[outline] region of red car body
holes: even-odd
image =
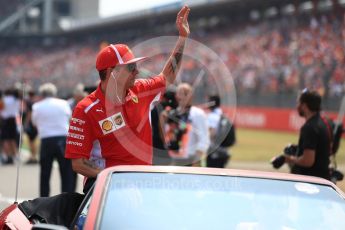
[[[95,185],[85,221],[83,227],[86,229],[100,229],[100,219],[102,215],[101,211],[104,204],[110,179],[114,173],[129,173],[133,172],[138,173],[157,173],[180,174],[203,175],[238,177],[253,178],[300,182],[328,186],[341,196],[345,201],[345,194],[334,184],[324,179],[313,177],[288,174],[256,171],[239,170],[231,169],[200,168],[196,167],[186,167],[164,166],[119,166],[106,169],[101,172],[98,177]],[[32,225],[23,213],[18,209],[17,204],[13,204],[1,212],[0,217],[0,229],[31,229]]]

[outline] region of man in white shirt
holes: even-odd
[[[66,137],[68,132],[69,122],[72,113],[69,105],[67,101],[61,99],[55,98],[57,94],[57,89],[52,83],[45,83],[39,89],[39,93],[44,98],[40,101],[33,104],[32,113],[32,122],[37,127],[39,136],[41,140],[40,157],[40,165],[41,169],[40,174],[40,196],[43,197],[49,196],[50,188],[49,184],[52,166],[54,159],[58,160],[61,179],[61,192],[73,192],[75,189],[75,185],[76,175],[72,169],[71,162],[69,159],[64,158],[65,147],[66,143]]]
[[[210,143],[209,134],[207,123],[207,118],[205,112],[201,109],[192,105],[192,98],[193,92],[192,87],[186,83],[182,83],[178,85],[176,93],[176,97],[178,104],[176,118],[171,118],[178,122],[179,129],[185,129],[184,133],[179,141],[180,145],[178,151],[169,151],[176,163],[176,164],[180,165],[195,166],[200,166],[202,158],[206,156],[206,153]]]

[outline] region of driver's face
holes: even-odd
[[[133,87],[134,85],[135,80],[136,76],[139,72],[137,68],[136,63],[132,63],[124,66],[124,74],[127,78],[126,84],[125,85],[126,89]]]
[[[131,63],[133,64],[130,64],[118,67],[118,71],[114,71],[113,69],[113,74],[112,72],[113,78],[118,82],[123,84],[120,85],[124,85],[124,86],[126,90],[134,86],[134,84],[136,76],[139,72],[135,63]]]

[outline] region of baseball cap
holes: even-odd
[[[104,48],[98,53],[96,63],[96,69],[99,71],[117,66],[118,65],[125,65],[137,62],[145,59],[148,57],[138,57],[136,58],[133,53],[127,45],[123,44],[110,44]]]

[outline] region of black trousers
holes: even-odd
[[[9,117],[11,118],[3,119],[1,129],[1,140],[16,140],[17,134],[18,134],[16,121],[15,117]]]
[[[40,160],[40,196],[45,197],[49,196],[50,190],[50,180],[52,167],[54,159],[58,161],[61,180],[61,192],[74,192],[76,185],[76,174],[72,168],[71,161],[64,157],[66,141],[66,136],[59,136],[46,138],[41,139]]]

